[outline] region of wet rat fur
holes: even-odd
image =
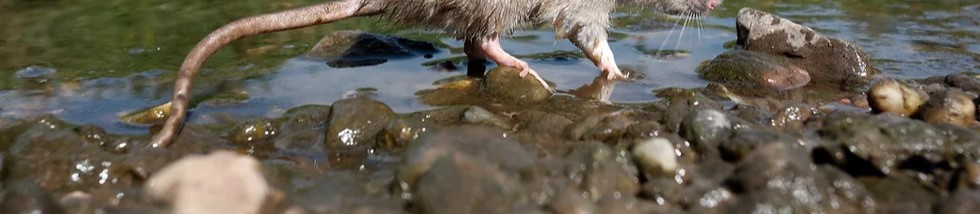
[[[379,15],[390,21],[406,25],[439,28],[459,39],[464,41],[464,50],[469,59],[477,60],[490,59],[499,65],[517,67],[521,72],[521,77],[531,73],[545,88],[549,87],[526,63],[506,53],[500,46],[499,37],[529,24],[549,24],[554,27],[557,39],[568,39],[583,51],[588,58],[610,79],[625,78],[616,63],[606,40],[610,13],[619,5],[637,6],[672,15],[697,15],[706,13],[715,8],[723,0],[343,0],[334,1],[278,12],[239,19],[214,31],[197,44],[188,55],[182,65],[175,84],[171,106],[170,114],[162,128],[152,139],[150,147],[165,147],[175,140],[184,121],[193,80],[206,60],[214,53],[232,41],[255,35],[325,24],[350,17]]]

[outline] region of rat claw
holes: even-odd
[[[520,76],[523,78],[528,74],[530,74],[546,89],[550,91],[553,91],[544,79],[536,72],[528,67],[525,67],[521,72]]]

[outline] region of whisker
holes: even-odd
[[[703,14],[698,14],[697,20],[698,24],[698,45],[701,45],[701,28],[704,28],[704,24],[701,23],[701,22],[704,18],[705,17],[701,15]]]
[[[684,33],[686,29],[686,25],[687,25],[691,18],[691,14],[685,14],[684,23],[681,27],[682,27],[677,41],[674,49],[675,51],[678,50],[679,46],[682,41]]]
[[[669,31],[668,35],[663,41],[656,53],[657,53],[658,56],[662,56],[665,52],[664,49],[666,44],[669,40],[669,39],[672,35],[676,27],[680,22],[681,19],[677,19]]]

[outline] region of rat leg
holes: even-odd
[[[550,86],[533,70],[531,69],[527,63],[505,52],[500,43],[499,35],[495,34],[487,40],[480,43],[479,48],[484,55],[501,66],[506,66],[515,67],[521,70],[520,76],[524,77],[530,74],[536,78],[544,88],[551,90]]]
[[[483,51],[480,47],[480,42],[470,39],[464,40],[464,52],[468,58],[467,69],[467,75],[473,77],[485,77],[487,55]]]
[[[611,80],[616,79],[625,79],[628,77],[622,73],[615,61],[614,55],[606,39],[607,36],[604,30],[589,34],[582,31],[569,39],[569,40],[583,51],[587,58],[588,58],[605,74],[607,79]]]

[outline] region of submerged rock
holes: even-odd
[[[737,43],[747,50],[767,53],[779,56],[784,56],[789,60],[808,72],[814,83],[823,84],[846,91],[854,91],[867,84],[871,77],[879,72],[873,68],[868,56],[854,44],[836,38],[832,38],[821,35],[812,29],[775,15],[751,8],[744,8],[739,11],[736,25],[738,33]]]
[[[225,151],[218,151],[205,156],[198,155],[188,156],[169,165],[154,175],[144,186],[149,195],[155,199],[168,202],[171,206],[173,213],[261,213],[263,206],[269,206],[266,202],[274,190],[269,187],[260,170],[259,162],[253,158]]]
[[[338,31],[324,37],[307,53],[307,57],[315,59],[326,60],[329,66],[338,68],[349,67],[358,67],[382,64],[393,58],[401,58],[436,53],[440,51],[431,43],[411,40],[407,39],[354,31]]]

